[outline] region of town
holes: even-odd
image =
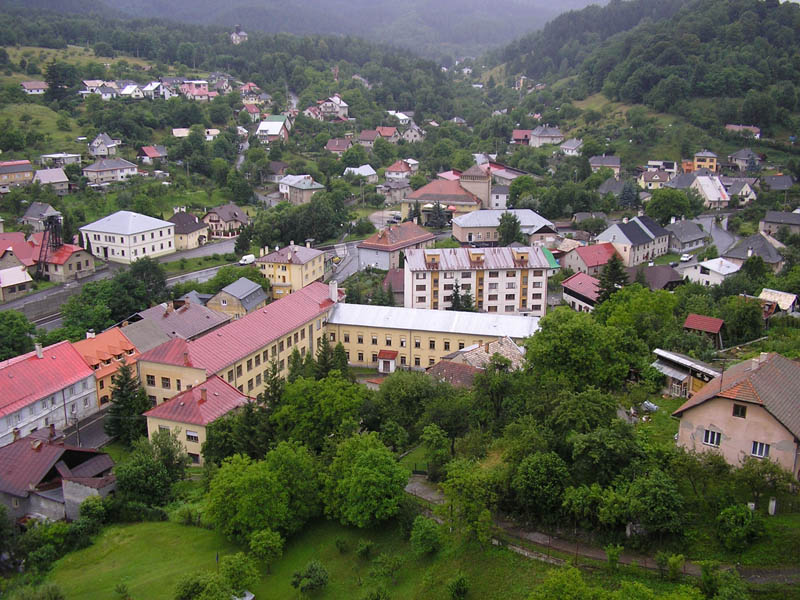
[[[612,35],[590,42],[580,65],[530,65],[526,61],[573,18],[613,22],[613,4],[567,13],[512,46],[445,65],[363,40],[278,34],[180,24],[170,48],[145,44],[160,25],[111,18],[109,28],[133,37],[100,36],[88,44],[82,31],[99,17],[8,11],[0,30],[0,304],[0,597],[29,598],[419,598],[784,598],[797,593],[796,557],[800,551],[800,223],[799,92],[786,73],[726,94],[710,93],[711,73],[680,86],[676,56],[659,57],[665,78],[646,84],[621,68],[633,59],[622,53],[601,77],[616,43]],[[767,30],[778,18],[800,20],[798,6],[749,0],[720,20]],[[775,41],[770,58],[796,75],[794,31]],[[661,37],[644,18],[644,0],[619,3],[642,23],[617,34]],[[676,3],[658,22],[685,33],[693,11]],[[31,24],[51,23],[62,31],[59,44],[46,44]],[[714,51],[694,36],[683,51],[711,61]],[[27,26],[6,32],[11,14]]]

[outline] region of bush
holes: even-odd
[[[116,500],[113,505],[111,512],[114,521],[126,523],[127,522],[164,521],[169,518],[165,510],[159,507],[150,507],[143,503],[135,501]]]
[[[336,547],[340,554],[344,554],[348,552],[349,548],[348,542],[342,538],[336,538],[335,543]]]
[[[681,577],[685,561],[684,555],[680,554],[668,556],[667,563],[668,577],[670,581],[678,581]]]
[[[660,551],[655,555],[654,559],[659,571],[659,574],[662,579],[665,577],[667,569],[669,557],[668,552]]]
[[[99,522],[87,517],[80,517],[70,524],[70,529],[68,539],[68,545],[70,549],[79,549],[87,547],[91,544],[91,537],[100,531],[101,525]]]
[[[616,572],[618,568],[619,559],[623,549],[622,545],[610,544],[604,547],[607,557],[607,564],[608,570],[612,573]]]
[[[211,259],[215,261],[221,260],[220,259],[220,254],[218,253],[214,253],[211,255]],[[225,256],[226,260],[228,256],[235,257],[233,254],[226,254]]]
[[[729,551],[742,551],[764,533],[763,520],[759,514],[744,505],[734,505],[722,510],[717,518],[717,536],[721,544]]]
[[[227,253],[223,256],[224,260],[229,262],[233,262],[237,261],[237,256],[233,253]],[[213,255],[216,256],[215,260],[219,260],[219,255]]]
[[[388,591],[383,588],[376,588],[365,593],[361,598],[361,600],[389,600],[390,598]]]
[[[187,505],[181,505],[175,513],[175,518],[179,524],[190,526],[197,526],[200,522],[200,513],[194,507]]]
[[[371,553],[374,548],[374,543],[370,540],[360,539],[357,546],[356,551],[357,556],[367,561],[370,557]]]
[[[439,549],[441,543],[439,526],[433,519],[420,515],[414,521],[410,539],[413,550],[419,556],[434,553]]]
[[[329,578],[329,574],[321,562],[317,560],[311,560],[302,571],[296,571],[292,577],[292,586],[304,594],[313,591],[321,589],[327,585]]]
[[[39,573],[44,573],[51,567],[53,562],[59,558],[59,554],[56,548],[53,544],[48,543],[43,545],[37,549],[28,553],[25,564],[26,568]]]
[[[466,597],[469,590],[469,584],[467,578],[463,573],[459,573],[456,578],[450,581],[448,585],[448,589],[453,600],[460,600]]]
[[[90,496],[81,503],[79,510],[80,517],[85,517],[101,524],[106,522],[108,515],[108,504],[105,499],[98,496]]]

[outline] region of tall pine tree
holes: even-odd
[[[104,430],[108,435],[117,439],[128,447],[137,439],[147,434],[146,419],[143,415],[151,406],[144,389],[140,385],[131,368],[124,359],[116,374],[112,378],[111,405],[104,423]]]
[[[620,288],[628,283],[628,277],[621,259],[615,252],[603,268],[600,275],[599,282],[600,280],[598,302],[604,302],[615,292]]]
[[[455,280],[453,287],[451,298],[451,306],[446,310],[458,311],[462,310],[462,303],[460,291],[460,285],[459,280]]]
[[[333,351],[330,345],[327,334],[323,334],[318,345],[316,356],[316,362],[315,375],[317,380],[324,379],[334,367],[333,357]]]
[[[348,365],[348,360],[345,348],[341,342],[338,342],[334,348],[332,360],[332,368],[338,370],[344,378],[350,379],[350,373]]]
[[[294,382],[297,378],[305,375],[303,359],[297,347],[295,346],[290,356],[288,363],[289,370],[287,379],[289,383]]]

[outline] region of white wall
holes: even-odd
[[[372,266],[384,270],[388,270],[390,267],[390,253],[388,252],[370,249],[358,248],[359,258],[359,270],[363,270],[368,266]]]
[[[170,254],[175,252],[174,227],[170,226],[132,235],[111,234],[102,232],[95,232],[85,229],[80,230],[84,237],[84,244],[89,243],[93,255],[104,260],[128,264],[144,256],[153,258]],[[104,249],[108,250],[107,257]]]

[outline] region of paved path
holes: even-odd
[[[174,262],[184,258],[193,258],[206,256],[210,256],[214,254],[218,254],[222,255],[234,252],[235,242],[235,238],[218,241],[214,241],[194,249],[179,251],[169,255],[163,256],[158,259],[159,263]]]
[[[716,222],[716,215],[702,215],[692,220],[696,223],[702,226],[704,230],[710,234],[719,254],[723,253],[735,244],[740,239],[735,235],[727,231],[727,224],[728,214],[721,214],[722,220],[719,226]]]

